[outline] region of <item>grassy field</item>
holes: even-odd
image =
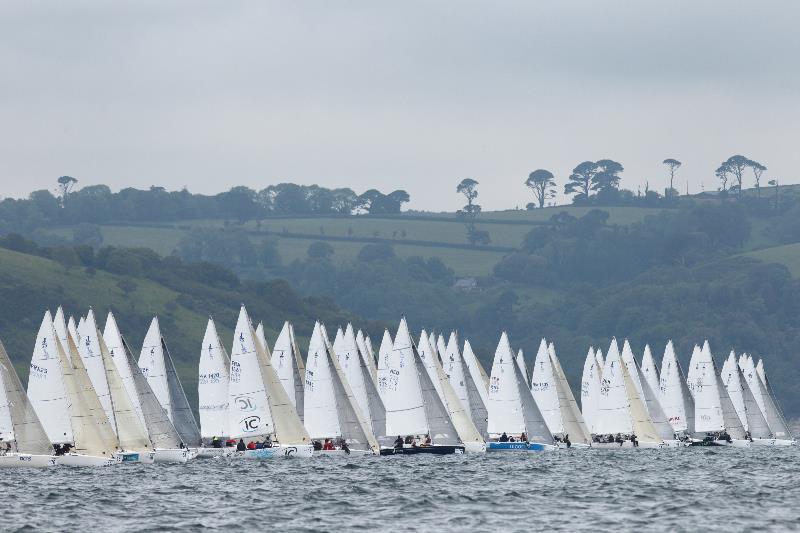
[[[771,247],[753,251],[743,254],[744,256],[751,257],[770,263],[777,263],[785,265],[789,270],[793,277],[800,278],[800,245],[799,243]]]
[[[277,237],[279,251],[285,265],[304,257],[313,239],[293,237],[284,233],[325,238],[350,238],[354,241],[330,241],[336,251],[334,258],[339,263],[354,261],[367,239],[390,239],[398,256],[405,258],[413,256],[439,257],[460,276],[486,276],[506,252],[482,249],[454,248],[436,245],[443,243],[462,246],[467,245],[465,225],[452,213],[411,213],[405,218],[379,218],[362,216],[344,217],[307,217],[266,219],[259,223],[252,221],[243,226],[246,230],[270,232],[270,238]],[[492,246],[511,248],[520,248],[526,234],[538,223],[545,222],[552,216],[562,211],[576,217],[582,216],[591,209],[583,207],[556,207],[533,211],[521,210],[486,212],[479,216],[488,222],[478,223],[478,229],[489,232]],[[172,254],[182,237],[192,227],[225,227],[224,220],[192,220],[174,223],[171,228],[102,225],[104,244],[150,248],[163,255]],[[657,213],[655,209],[617,207],[608,209],[611,223],[626,225],[643,219],[646,215]],[[72,234],[71,227],[51,230],[53,234],[70,239]],[[253,242],[257,242],[266,237],[252,235]],[[432,243],[428,245],[407,241],[418,241]],[[427,216],[429,220],[419,220],[418,216]],[[493,220],[513,223],[492,223]]]

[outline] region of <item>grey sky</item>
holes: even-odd
[[[679,189],[716,189],[712,171],[726,157],[738,152],[767,164],[768,176],[794,183],[800,162],[800,64],[800,1],[700,1],[412,2],[287,1],[283,2],[48,2],[25,1],[0,3],[0,196],[22,196],[36,188],[51,188],[58,175],[75,175],[82,185],[106,183],[113,187],[161,185],[211,194],[241,184],[257,188],[281,181],[390,190],[403,187],[412,195],[412,208],[451,210],[462,204],[454,186],[464,176],[481,181],[479,202],[487,209],[523,206],[531,197],[522,184],[529,171],[540,167],[553,171],[561,185],[575,164],[587,159],[613,158],[626,165],[622,186],[635,190],[647,180],[655,190],[665,187],[664,157],[680,158]]]

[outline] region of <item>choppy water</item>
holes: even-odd
[[[282,459],[259,463],[224,460],[198,460],[185,465],[123,465],[107,469],[0,470],[3,501],[0,529],[137,531],[190,530],[201,529],[307,531],[330,530],[459,531],[480,529],[494,531],[553,530],[750,530],[783,530],[800,528],[800,449],[703,449],[679,450],[575,450],[538,454],[487,454],[483,456],[421,456]]]

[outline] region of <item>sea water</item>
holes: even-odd
[[[124,465],[98,469],[0,470],[3,499],[0,524],[2,530],[116,531],[149,531],[214,529],[232,531],[318,531],[322,530],[415,531],[431,532],[480,530],[494,532],[549,530],[784,530],[800,528],[800,447],[739,449],[705,448],[658,450],[564,450],[541,453],[495,453],[460,456],[324,457],[308,459],[279,459],[260,462],[228,459],[196,460],[184,465]]]

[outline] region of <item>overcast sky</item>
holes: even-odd
[[[552,170],[562,186],[571,169],[580,161],[613,158],[625,166],[622,185],[635,191],[648,180],[651,188],[662,189],[667,182],[662,160],[671,156],[684,162],[679,172],[679,190],[717,189],[712,173],[721,160],[739,152],[768,166],[767,177],[795,183],[800,162],[800,1],[541,1],[351,2],[342,1],[164,2],[25,1],[0,3],[0,196],[24,196],[36,188],[52,188],[58,175],[78,177],[80,185],[106,183],[114,189],[158,185],[212,194],[239,184],[259,188],[282,181],[364,190],[405,188],[412,196],[412,209],[452,210],[463,203],[454,191],[458,180],[468,176],[481,182],[479,201],[487,210],[525,205],[531,197],[522,182],[536,167]]]

